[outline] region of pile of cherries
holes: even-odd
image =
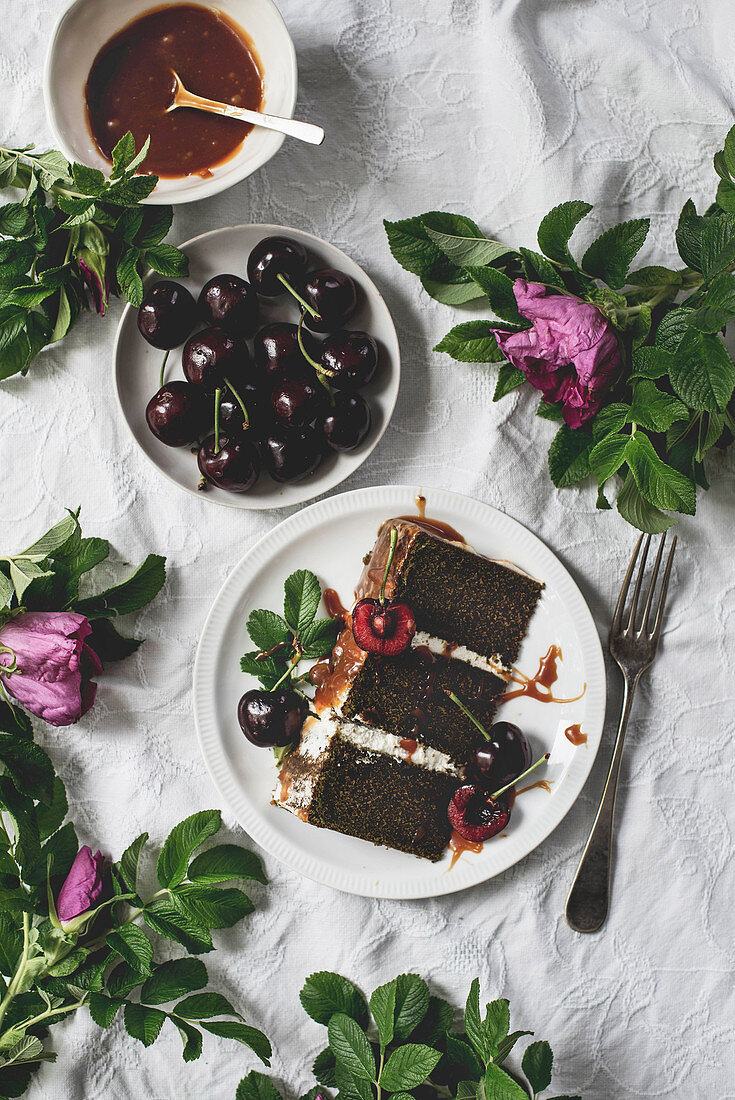
[[[138,312],[138,330],[150,345],[167,352],[183,343],[182,364],[185,380],[164,381],[166,358],[161,369],[160,387],[149,402],[145,414],[150,431],[163,443],[171,447],[195,446],[202,488],[208,483],[233,492],[251,491],[263,468],[277,482],[296,482],[314,473],[329,453],[353,451],[369,436],[372,420],[370,406],[359,391],[374,379],[378,366],[378,348],[371,334],[344,328],[358,305],[358,287],[348,274],[328,267],[310,271],[309,254],[297,240],[284,237],[267,237],[252,249],[247,264],[248,281],[234,274],[218,274],[204,285],[196,302],[186,287],[167,279],[150,287]],[[260,297],[270,299],[289,294],[302,310],[299,324],[279,320],[259,328]],[[197,323],[206,326],[190,335]],[[320,343],[314,333],[326,334]],[[252,352],[246,341],[252,337]]]

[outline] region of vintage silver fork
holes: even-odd
[[[616,795],[626,731],[636,688],[642,673],[653,664],[660,638],[664,608],[677,540],[675,535],[668,557],[654,616],[651,615],[655,590],[666,537],[665,533],[659,545],[642,616],[638,618],[638,604],[651,538],[650,534],[646,539],[635,583],[629,612],[624,616],[629,587],[643,540],[643,534],[639,538],[629,564],[620,593],[609,633],[609,650],[622,672],[624,680],[623,701],[613,755],[598,811],[574,881],[566,902],[566,920],[574,931],[588,933],[598,931],[606,921],[609,905],[611,849]]]

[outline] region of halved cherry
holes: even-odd
[[[390,657],[399,655],[409,647],[416,631],[416,622],[412,609],[402,600],[385,598],[385,589],[397,542],[397,530],[392,528],[390,538],[390,547],[382,582],[379,598],[364,598],[356,603],[352,615],[352,627],[353,635],[358,646],[367,652]]]

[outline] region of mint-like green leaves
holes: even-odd
[[[582,201],[574,200],[557,205],[543,218],[538,231],[538,243],[542,253],[554,262],[566,266],[575,267],[576,265],[569,250],[569,241],[577,225],[592,209],[591,205]]]
[[[323,971],[311,975],[306,981],[299,995],[302,1006],[308,1015],[318,1023],[326,1025],[334,1014],[347,1015],[361,1025],[368,1018],[367,1006],[364,999],[355,986],[346,979],[331,972]]]
[[[620,289],[625,285],[629,269],[633,259],[644,243],[650,227],[650,220],[646,218],[626,222],[613,227],[597,238],[585,253],[581,265],[585,272],[602,280],[614,289]]]
[[[185,877],[188,863],[195,849],[207,839],[219,830],[221,823],[220,810],[209,810],[195,813],[174,827],[164,843],[157,864],[157,876],[162,887],[167,888],[178,885]]]

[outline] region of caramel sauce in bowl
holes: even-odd
[[[96,59],[109,43],[138,20],[153,13],[172,20],[174,30],[184,24],[176,21],[176,9],[189,8],[217,21],[245,43],[262,78],[260,104],[249,101],[242,104],[289,118],[293,115],[297,89],[297,70],[294,48],[284,23],[272,0],[199,0],[195,3],[157,5],[149,0],[76,0],[60,18],[50,40],[44,77],[44,92],[47,115],[57,145],[70,160],[76,160],[109,174],[111,164],[102,154],[89,125],[84,90]],[[163,178],[146,202],[151,204],[191,202],[219,192],[252,174],[279,150],[284,136],[255,126],[249,133],[246,124],[182,109],[171,113],[170,119],[198,116],[208,128],[212,120],[235,125],[237,132],[228,126],[230,146],[229,151],[220,144],[208,166],[202,162],[197,170],[202,174],[181,175],[177,178]],[[143,172],[155,170],[154,160],[140,166]],[[190,80],[193,91],[201,91],[194,80]]]

